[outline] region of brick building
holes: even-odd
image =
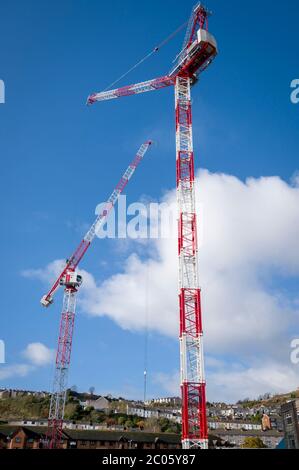
[[[163,433],[159,434],[142,432],[126,432],[104,431],[89,431],[67,430],[67,434],[69,437],[69,447],[81,449],[83,448],[104,449],[177,449],[181,447],[180,442],[180,436],[175,434],[169,434]]]
[[[137,432],[96,431],[82,430],[70,430],[64,430],[62,444],[61,448],[86,449],[177,449],[181,447],[180,436],[175,434]],[[37,449],[45,447],[46,432],[48,428],[42,427],[27,427],[21,426],[17,427],[7,426],[0,426],[0,448],[13,449]]]
[[[46,438],[47,427],[30,427],[20,426],[0,425],[0,449],[38,449],[43,448]],[[67,448],[68,437],[64,435],[62,442],[62,448]]]
[[[264,431],[271,430],[272,428],[272,426],[270,418],[267,414],[263,414],[262,419],[262,430]]]
[[[7,437],[6,434],[5,434],[1,432],[0,433],[0,449],[6,448],[7,441]]]

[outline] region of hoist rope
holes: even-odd
[[[128,69],[128,71],[124,73],[117,79],[108,85],[103,91],[108,91],[106,90],[110,89],[125,77],[131,72],[139,66],[150,57],[157,52],[172,39],[188,24],[188,20],[182,24],[173,32],[168,36],[160,43],[150,52],[147,54],[134,65]]]
[[[149,329],[148,325],[149,313],[149,266],[147,263],[146,268],[145,290],[145,326],[144,347],[144,394],[143,398],[144,404],[145,404],[147,396],[147,383],[148,361],[148,341]]]

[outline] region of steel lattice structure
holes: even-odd
[[[47,307],[53,303],[53,297],[59,286],[64,286],[63,306],[61,316],[59,335],[56,356],[54,381],[51,397],[48,421],[47,443],[50,448],[59,448],[62,436],[64,413],[66,397],[68,373],[71,357],[72,344],[76,307],[76,295],[82,282],[82,277],[77,273],[76,269],[79,263],[94,239],[100,228],[106,221],[110,211],[113,207],[134,173],[137,167],[142,160],[152,142],[147,140],[139,149],[135,157],[123,175],[99,214],[72,255],[66,262],[65,266],[55,281],[47,294],[42,297],[41,302],[43,306]]]
[[[184,449],[195,448],[205,449],[208,445],[206,410],[206,402],[202,334],[202,323],[200,293],[198,274],[197,222],[196,217],[194,183],[194,160],[192,130],[191,95],[190,88],[198,79],[199,74],[209,66],[217,54],[217,44],[215,39],[208,31],[208,20],[209,12],[200,2],[193,8],[182,49],[178,55],[176,64],[173,70],[166,76],[116,89],[90,95],[87,100],[88,104],[159,89],[173,85],[175,89],[176,146],[177,201],[178,205],[178,244],[179,266],[179,306],[180,328],[180,359],[182,410],[182,445]]]
[[[176,122],[176,146],[177,180],[178,226],[179,281],[180,331],[180,352],[181,362],[180,367],[182,406],[182,444],[185,449],[196,447],[207,448],[207,436],[204,369],[202,341],[202,323],[200,303],[200,292],[198,278],[197,233],[194,184],[194,161],[192,131],[191,98],[190,91],[190,77],[176,77],[175,92]]]
[[[64,413],[66,399],[68,372],[70,363],[75,316],[76,298],[76,294],[78,287],[72,286],[74,287],[66,287],[64,291],[63,306],[61,317],[58,345],[56,355],[55,372],[48,419],[48,431],[47,436],[50,448],[59,447],[62,436]]]

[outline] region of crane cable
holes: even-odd
[[[157,52],[172,39],[188,24],[188,20],[183,23],[177,29],[168,36],[160,43],[150,52],[147,54],[134,65],[128,69],[128,71],[124,73],[117,79],[108,85],[103,91],[108,91],[106,90],[110,89],[125,77],[131,72],[139,66],[150,57]]]
[[[143,396],[144,406],[146,401],[147,395],[147,383],[148,361],[148,347],[149,325],[148,327],[149,320],[149,266],[147,263],[146,267],[145,292],[145,326],[144,347],[144,394]]]

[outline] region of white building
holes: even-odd
[[[154,409],[143,407],[131,407],[127,404],[127,415],[136,416],[138,416],[142,418],[165,418],[173,421],[179,423],[181,423],[181,419],[180,410],[158,409]]]

